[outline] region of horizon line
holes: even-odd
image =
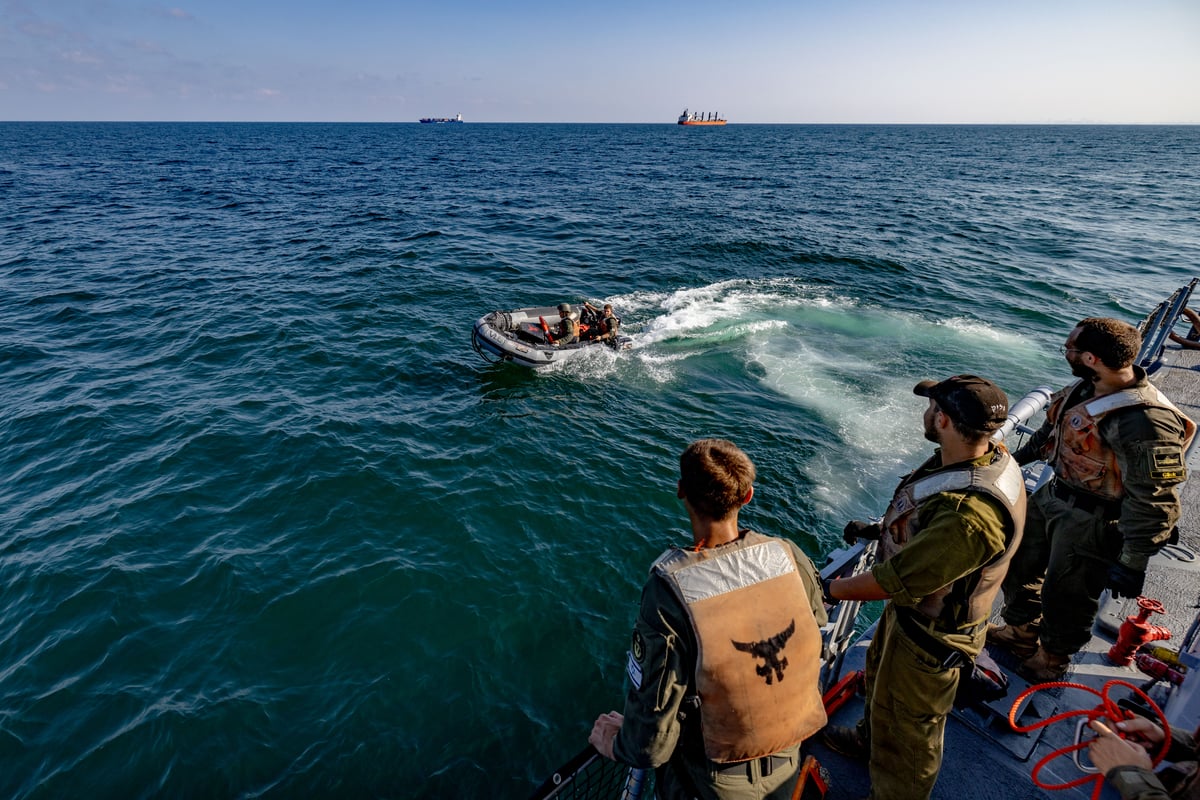
[[[493,124],[516,125],[657,125],[680,127],[718,128],[739,125],[843,126],[922,126],[926,127],[1017,126],[1176,127],[1198,126],[1200,122],[1118,122],[1084,121],[996,122],[762,122],[748,121],[709,126],[683,126],[676,122],[614,121],[537,121],[483,120],[471,122],[463,121],[454,125],[486,125]],[[416,120],[276,120],[210,119],[204,120],[182,119],[0,119],[0,124],[88,124],[169,124],[377,124],[381,125],[426,124]]]

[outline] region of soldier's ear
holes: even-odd
[[[752,499],[754,494],[754,489],[752,485],[747,492],[742,502],[743,506],[749,503]]]
[[[681,499],[685,499],[685,495],[684,491],[682,487],[682,481],[677,481],[677,498]]]

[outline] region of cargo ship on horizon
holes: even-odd
[[[691,113],[685,108],[683,112],[679,117],[677,121],[678,125],[696,126],[719,125],[725,125],[728,121],[720,117],[719,112],[695,112]]]
[[[463,123],[463,119],[461,113],[452,118],[422,118],[418,121],[421,123],[428,124]]]

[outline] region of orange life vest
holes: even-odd
[[[697,640],[694,689],[700,698],[701,729],[707,758],[718,763],[740,762],[786,750],[819,731],[827,722],[818,683],[821,660],[820,633],[793,555],[784,541],[747,531],[736,543],[693,551],[672,548],[655,562],[652,570],[664,577],[685,606]]]
[[[1185,438],[1176,457],[1170,454],[1167,460],[1179,462],[1162,464],[1165,480],[1182,481],[1186,474],[1182,457],[1196,434],[1196,425],[1153,385],[1148,383],[1132,387],[1085,401],[1069,408],[1064,408],[1068,398],[1080,383],[1076,382],[1055,394],[1047,411],[1047,418],[1055,427],[1047,444],[1046,461],[1054,469],[1056,478],[1073,487],[1109,500],[1120,500],[1125,493],[1116,454],[1099,434],[1099,423],[1111,412],[1134,407],[1152,407],[1168,409],[1177,415],[1185,429]]]

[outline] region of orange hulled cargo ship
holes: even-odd
[[[719,112],[694,112],[690,113],[686,108],[679,117],[677,121],[679,125],[696,126],[725,125],[727,120],[720,117]]]

